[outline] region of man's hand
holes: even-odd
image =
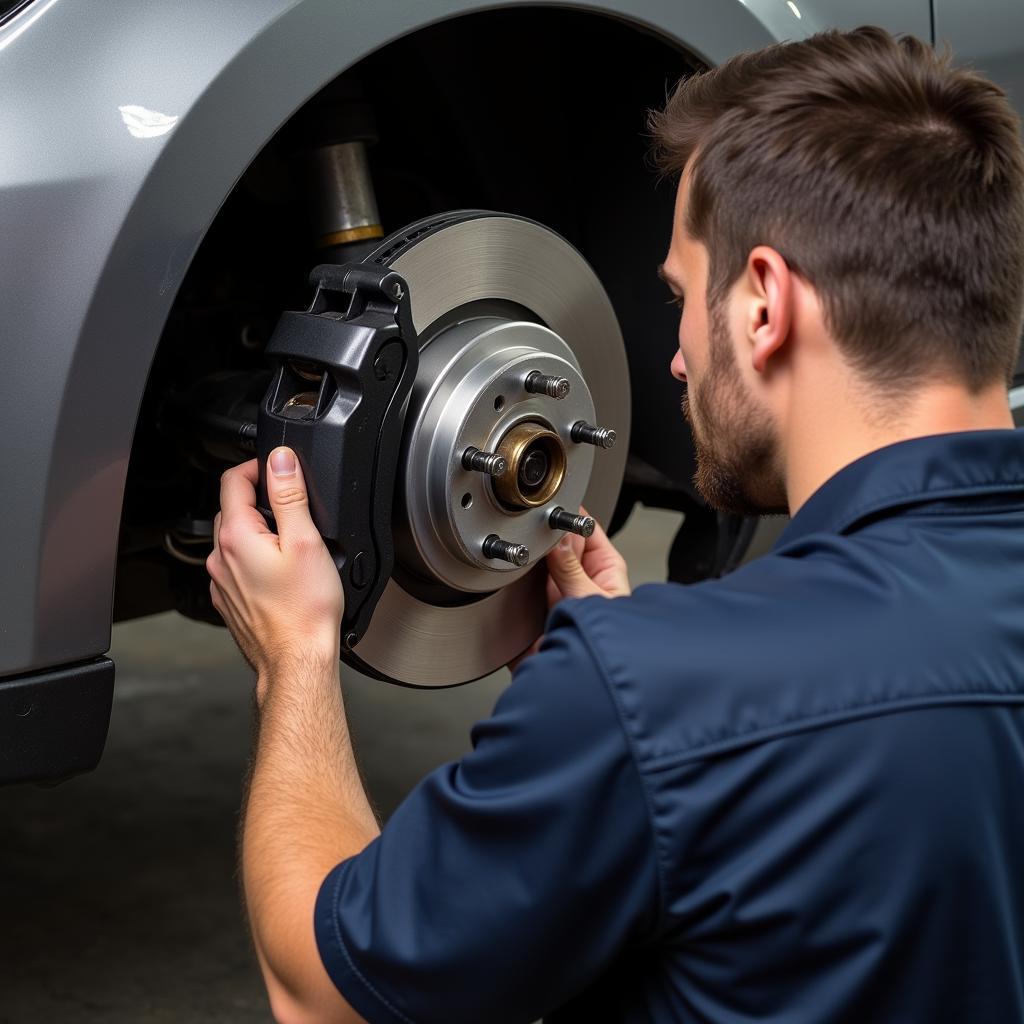
[[[596,524],[593,536],[586,538],[567,533],[548,554],[546,559],[549,576],[547,584],[547,601],[549,610],[564,598],[598,595],[610,598],[629,595],[631,591],[626,564],[620,553],[612,544],[600,524]],[[530,648],[507,665],[512,672],[527,657],[538,650],[544,637],[540,637]],[[588,514],[581,506],[580,515]]]
[[[313,911],[320,884],[333,866],[363,849],[380,831],[360,781],[347,727],[339,675],[339,637],[344,598],[337,569],[310,517],[303,475],[290,448],[277,448],[268,464],[268,492],[279,533],[271,533],[256,506],[257,463],[252,461],[228,471],[222,478],[221,511],[215,519],[215,547],[206,564],[212,578],[210,596],[257,675],[258,726],[255,752],[244,812],[241,857],[247,911],[256,951],[276,1020],[281,1022],[355,1024],[363,1021],[338,992],[320,960],[313,929]]]
[[[337,663],[343,594],[338,571],[311,519],[302,472],[291,449],[278,447],[270,455],[267,478],[269,498],[279,533],[271,532],[256,507],[257,464],[255,459],[225,472],[221,486],[221,510],[214,521],[214,550],[206,561],[211,580],[211,598],[248,662],[255,668],[262,685],[280,666],[312,661]]]
[[[547,555],[549,578],[547,594],[549,610],[563,598],[597,595],[607,597],[628,596],[631,591],[626,564],[620,553],[612,544],[600,524],[596,524],[594,533],[589,538],[567,533]],[[581,506],[580,515],[587,515],[586,511]]]

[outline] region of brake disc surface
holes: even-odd
[[[381,678],[412,686],[435,687],[467,682],[496,670],[529,646],[542,631],[546,615],[544,556],[563,534],[547,526],[548,511],[557,504],[576,512],[580,500],[599,522],[608,522],[619,492],[629,445],[630,409],[628,368],[621,334],[612,306],[594,271],[569,243],[540,224],[513,216],[471,211],[446,214],[410,225],[384,241],[365,261],[395,269],[407,281],[421,352],[420,366],[406,416],[395,521],[398,562],[355,653],[357,664]],[[534,508],[508,507],[487,476],[463,468],[458,458],[468,444],[485,450],[524,425],[549,439],[551,456],[563,459],[557,488]],[[530,548],[530,563],[522,567],[482,556],[479,544],[490,533]],[[564,376],[572,385],[563,401],[523,391],[523,374],[532,370]],[[610,451],[572,442],[572,425],[581,419],[615,429],[618,441]]]

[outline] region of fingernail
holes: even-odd
[[[294,454],[291,449],[283,447],[275,450],[271,455],[270,459],[271,469],[274,475],[279,477],[293,475],[296,469],[296,463]]]
[[[569,551],[572,547],[571,539],[569,535],[565,535],[560,539],[558,547],[565,551]]]

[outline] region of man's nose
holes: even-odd
[[[687,381],[685,363],[682,354],[681,349],[678,348],[670,364],[670,370],[673,376],[678,380],[685,383]]]

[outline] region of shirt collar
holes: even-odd
[[[866,516],[922,501],[1016,490],[1024,491],[1024,429],[999,428],[936,434],[899,441],[863,455],[836,472],[805,501],[772,546],[773,551],[814,532],[845,533]]]

